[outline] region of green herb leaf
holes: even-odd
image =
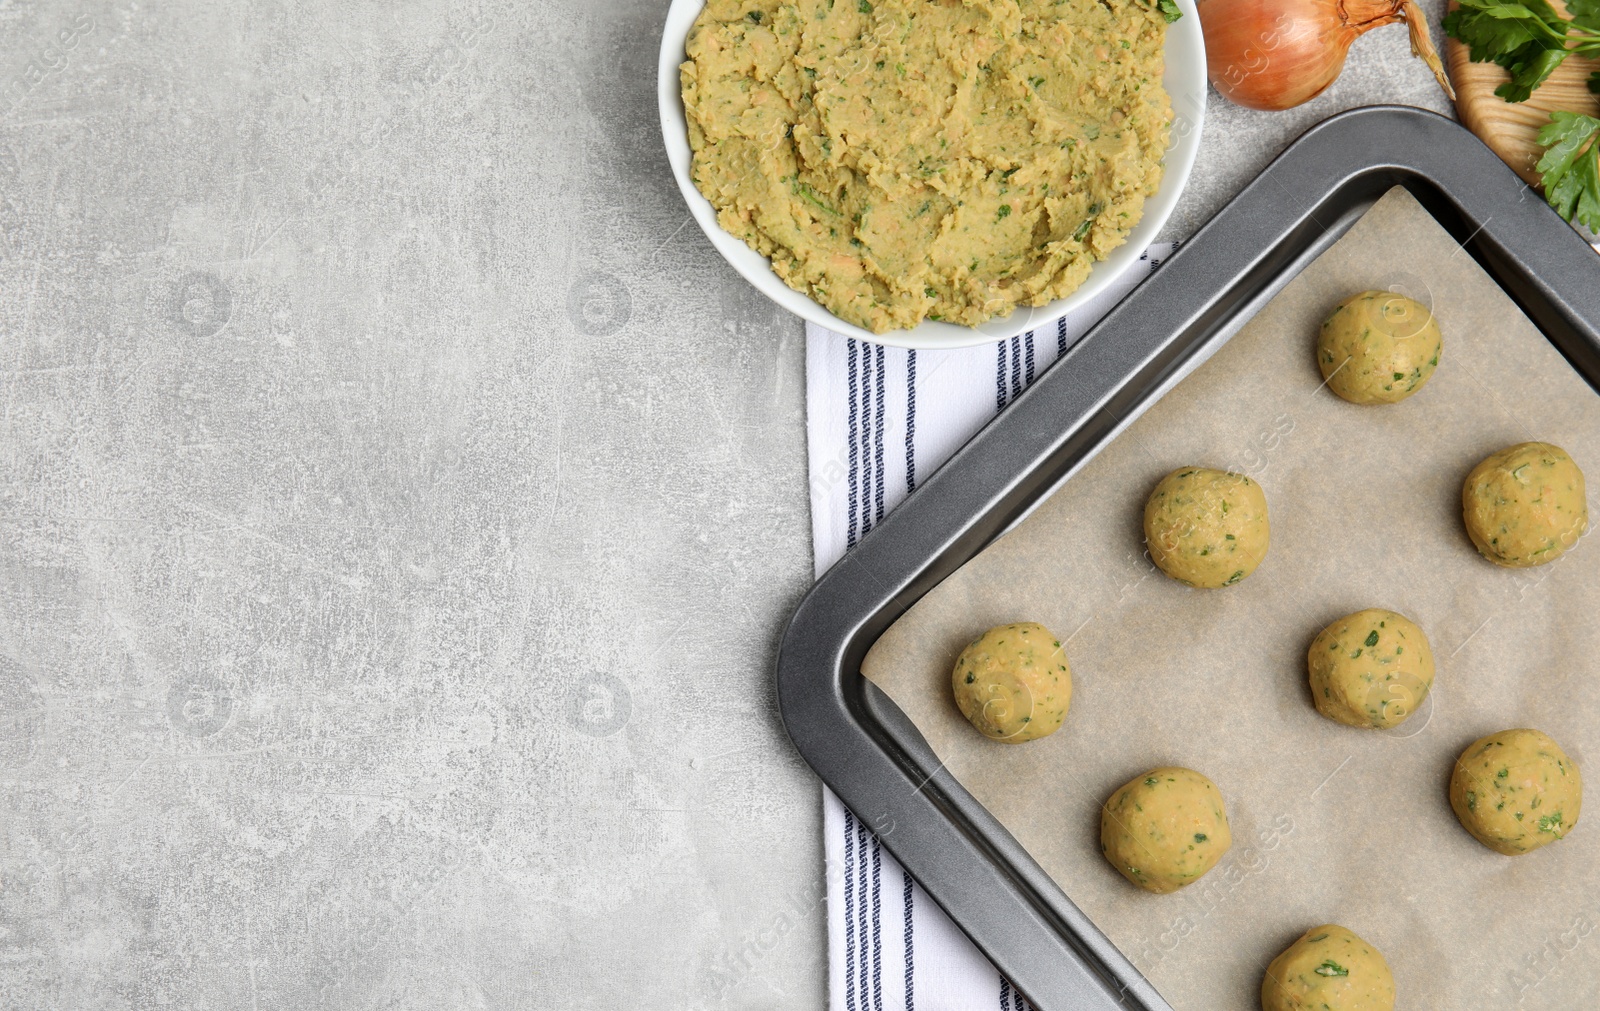
[[[811,186],[794,178],[791,184],[791,192],[817,207],[834,215],[841,213],[821,198]]]
[[[1578,0],[1584,19],[1565,20],[1544,0],[1461,0],[1459,7],[1445,16],[1443,23],[1446,34],[1467,45],[1472,62],[1492,62],[1506,69],[1511,79],[1494,92],[1508,102],[1525,102],[1561,63],[1574,52],[1587,53],[1600,44],[1600,35],[1588,21],[1592,14],[1593,0]],[[1577,46],[1568,45],[1575,38]]]
[[[1565,5],[1574,24],[1582,28],[1593,30],[1600,30],[1600,0],[1573,0]]]
[[[1566,220],[1580,224],[1592,231],[1600,231],[1600,149],[1600,119],[1564,111],[1551,113],[1551,122],[1541,130],[1537,140],[1547,149],[1535,168],[1540,172],[1547,202]]]
[[[1366,647],[1373,647],[1377,645],[1379,640],[1379,634],[1376,630],[1372,630],[1363,642]]]
[[[1349,970],[1330,959],[1326,960],[1314,969],[1314,973],[1327,977],[1341,977],[1349,975]]]
[[[1173,23],[1182,18],[1182,12],[1177,6],[1174,0],[1156,0],[1156,10],[1163,15],[1168,24]]]

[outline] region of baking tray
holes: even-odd
[[[905,715],[858,671],[869,648],[912,604],[1022,518],[1143,411],[1231,337],[1256,311],[1393,186],[1405,187],[1504,290],[1590,385],[1600,390],[1600,264],[1591,248],[1479,140],[1454,122],[1421,109],[1381,106],[1341,114],[1308,131],[1011,406],[968,443],[816,584],[793,616],[780,648],[776,683],[785,726],[801,754],[846,804],[879,832],[885,846],[1031,1003],[1044,1009],[1171,1008],[994,818],[946,771]]]

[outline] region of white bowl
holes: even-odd
[[[928,320],[913,328],[877,334],[838,318],[804,293],[792,289],[773,271],[769,260],[719,226],[714,208],[693,184],[690,174],[691,152],[680,88],[679,67],[684,60],[687,36],[705,0],[672,0],[665,24],[658,68],[658,95],[664,142],[674,174],[692,215],[716,248],[745,279],[782,307],[829,330],[877,344],[918,349],[950,349],[995,342],[1023,331],[1044,327],[1095,296],[1136,262],[1167,221],[1188,179],[1199,148],[1207,89],[1206,60],[1195,0],[1177,0],[1183,16],[1167,29],[1163,83],[1171,98],[1174,119],[1163,179],[1157,192],[1145,202],[1143,217],[1124,243],[1092,268],[1085,282],[1071,294],[1040,307],[1019,306],[1009,317],[996,318],[976,328]]]

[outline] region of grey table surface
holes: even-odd
[[[653,96],[661,0],[238,4],[0,0],[0,1004],[7,1008],[817,1008],[826,1000],[819,785],[788,744],[775,707],[770,667],[783,622],[811,581],[804,428],[803,327],[743,283],[691,223],[663,156]],[[1212,97],[1199,163],[1167,236],[1189,235],[1298,132],[1338,110],[1385,100],[1448,109],[1397,27],[1359,41],[1343,79],[1317,101],[1286,114],[1247,113]]]

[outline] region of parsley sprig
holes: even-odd
[[[1458,8],[1445,16],[1443,23],[1446,34],[1468,46],[1471,61],[1496,63],[1507,71],[1511,78],[1494,92],[1508,102],[1524,102],[1569,55],[1600,56],[1600,0],[1572,0],[1567,4],[1571,19],[1563,18],[1544,0],[1461,0]],[[1600,71],[1590,77],[1589,89],[1600,94]]]
[[[1524,102],[1569,55],[1600,56],[1600,0],[1567,0],[1571,19],[1559,16],[1546,0],[1459,0],[1459,7],[1443,18],[1445,33],[1466,45],[1473,62],[1492,62],[1505,69],[1511,78],[1494,92],[1508,102]],[[1557,110],[1537,138],[1546,151],[1537,165],[1547,202],[1565,219],[1600,234],[1600,118]],[[1600,70],[1590,74],[1588,90],[1600,94]]]
[[[1564,219],[1581,224],[1592,232],[1600,235],[1600,119],[1570,112],[1558,111],[1552,113],[1550,123],[1541,129],[1538,140],[1547,150],[1536,166],[1541,175],[1547,201]]]

